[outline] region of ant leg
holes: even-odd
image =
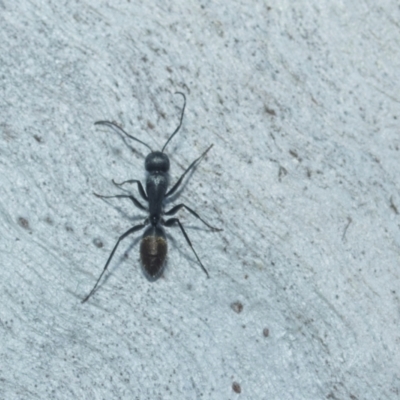
[[[147,208],[142,205],[134,196],[130,195],[124,195],[106,196],[100,195],[96,193],[93,192],[93,193],[96,197],[103,198],[128,198],[139,208],[145,211],[148,211]]]
[[[173,194],[178,188],[182,182],[183,179],[190,170],[194,167],[197,162],[201,161],[201,160],[213,146],[213,144],[208,148],[207,148],[205,152],[199,157],[190,164],[190,165],[182,175],[173,187],[166,193],[165,198],[166,198]]]
[[[127,183],[137,183],[138,185],[138,189],[141,196],[144,200],[148,201],[148,198],[145,192],[141,182],[138,180],[128,180],[121,183],[118,183],[113,180],[112,181],[115,186],[120,187],[123,185]]]
[[[209,279],[209,275],[208,272],[201,262],[199,257],[194,249],[192,244],[187,234],[178,218],[171,218],[164,222],[164,226],[169,227],[173,226],[174,224],[178,224],[187,242],[191,248],[197,259],[202,269],[206,274]]]
[[[205,221],[193,210],[184,204],[179,204],[164,214],[165,215],[173,215],[177,213],[181,208],[184,208],[201,221],[208,227],[214,231],[221,231],[224,229],[217,228],[210,225]]]
[[[106,271],[111,260],[120,242],[126,237],[134,232],[139,230],[146,226],[146,223],[142,223],[144,224],[137,225],[131,228],[126,232],[122,235],[119,238],[110,255],[108,259],[102,272],[99,277],[90,293],[82,300],[82,303],[85,303],[92,295],[95,291],[102,277]]]

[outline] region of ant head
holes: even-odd
[[[157,171],[164,172],[168,172],[170,167],[170,164],[169,159],[167,155],[159,151],[156,151],[149,153],[145,160],[145,167],[146,171],[151,172]]]
[[[176,134],[180,129],[182,125],[183,118],[186,105],[186,96],[180,92],[176,92],[176,94],[180,94],[184,99],[184,103],[182,109],[179,125],[175,130],[170,136],[164,145],[161,151],[153,151],[149,145],[133,136],[130,135],[117,125],[115,123],[107,121],[99,121],[95,122],[95,125],[105,125],[110,127],[119,133],[124,135],[140,143],[148,148],[152,152],[146,157],[145,164],[145,169],[149,172],[157,171],[165,173],[169,171],[170,164],[168,156],[163,153],[166,147],[170,141]]]

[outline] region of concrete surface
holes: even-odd
[[[400,395],[400,233],[399,132],[400,10],[398,2],[264,1],[233,2],[183,1],[20,1],[0,0],[0,8],[0,399],[397,399]],[[124,241],[97,292],[85,305],[80,301],[90,291],[119,235],[146,216],[127,201],[97,199],[92,193],[111,194],[121,193],[110,180],[145,179],[143,164],[148,149],[137,143],[126,141],[106,128],[92,125],[98,119],[112,120],[155,148],[160,148],[177,124],[182,102],[175,90],[186,92],[188,102],[182,129],[166,149],[170,156],[172,182],[211,143],[215,146],[186,183],[179,199],[195,209],[211,223],[223,227],[222,233],[212,233],[185,211],[178,213],[199,255],[211,274],[208,280],[176,227],[168,230],[169,256],[165,275],[155,283],[148,282],[139,269],[139,234]]]

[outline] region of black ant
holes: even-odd
[[[164,200],[174,194],[181,184],[183,179],[192,168],[204,158],[213,145],[209,146],[202,155],[192,162],[172,188],[168,192],[168,173],[170,166],[169,158],[164,152],[167,145],[181,127],[186,105],[186,96],[180,92],[175,93],[182,95],[184,101],[179,124],[175,131],[171,134],[161,151],[153,151],[149,145],[130,135],[117,125],[108,121],[97,121],[94,125],[105,125],[146,146],[150,151],[145,160],[145,168],[148,173],[146,181],[146,192],[139,180],[128,180],[118,184],[113,180],[114,184],[119,187],[127,183],[137,183],[139,193],[144,200],[148,202],[148,209],[144,206],[132,195],[126,195],[104,196],[94,193],[98,198],[128,198],[140,209],[148,212],[149,216],[142,223],[131,228],[120,236],[109,257],[103,270],[90,293],[81,302],[86,302],[94,293],[112,258],[120,242],[129,235],[148,226],[143,235],[140,247],[140,255],[143,273],[149,281],[156,281],[162,274],[165,267],[165,260],[167,253],[167,240],[163,227],[170,227],[177,224],[200,265],[209,278],[209,274],[199,258],[186,232],[178,218],[170,218],[164,221],[163,216],[173,216],[183,207],[215,232],[223,229],[216,228],[208,224],[193,210],[184,204],[179,204],[164,213]]]

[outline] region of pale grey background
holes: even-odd
[[[399,132],[400,11],[398,1],[286,1],[201,2],[191,1],[20,1],[0,0],[0,306],[0,399],[397,399],[400,395],[400,235]],[[79,302],[93,286],[118,236],[145,216],[126,201],[96,199],[91,192],[110,194],[119,193],[110,180],[144,179],[143,161],[148,149],[132,142],[133,152],[115,132],[92,125],[98,119],[111,119],[155,148],[160,148],[177,125],[182,99],[173,92],[184,91],[189,99],[182,129],[168,147],[173,182],[211,142],[215,146],[191,177],[180,198],[225,231],[212,234],[184,210],[179,214],[211,278],[205,277],[177,228],[169,230],[170,252],[165,276],[153,284],[144,279],[139,266],[139,234],[124,242],[97,293],[84,306]],[[239,395],[232,389],[235,382],[242,388]]]

